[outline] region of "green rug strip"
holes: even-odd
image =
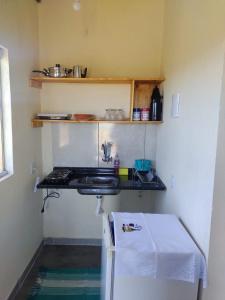
[[[100,269],[89,268],[77,269],[54,269],[40,268],[36,282],[27,300],[52,300],[54,299],[59,300],[100,300]]]

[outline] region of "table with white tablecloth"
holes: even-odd
[[[203,286],[206,287],[207,283],[206,264],[205,259],[198,247],[175,215],[161,214],[125,213],[116,212],[112,214],[114,224],[115,244],[115,277],[139,276],[165,280],[178,280],[192,283],[196,283],[199,279],[203,279]],[[130,231],[124,231],[124,227],[129,226],[130,223]]]

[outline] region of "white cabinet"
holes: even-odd
[[[198,291],[198,284],[194,284],[182,281],[168,280],[163,280],[155,279],[147,277],[131,277],[127,278],[115,277],[114,279],[114,260],[116,255],[113,240],[112,232],[110,228],[110,224],[109,220],[108,215],[103,215],[103,238],[102,261],[102,282],[103,286],[102,291],[102,300],[138,300],[136,299],[145,300],[196,300]]]

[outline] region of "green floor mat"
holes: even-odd
[[[40,268],[36,282],[32,289],[30,294],[27,300],[52,300],[54,299],[59,300],[100,300],[100,269],[89,268],[73,269],[54,269]]]

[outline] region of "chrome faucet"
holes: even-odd
[[[101,148],[103,151],[103,156],[102,160],[105,162],[110,163],[108,162],[112,162],[111,150],[112,144],[111,142],[107,142],[105,141],[104,145],[103,143]]]

